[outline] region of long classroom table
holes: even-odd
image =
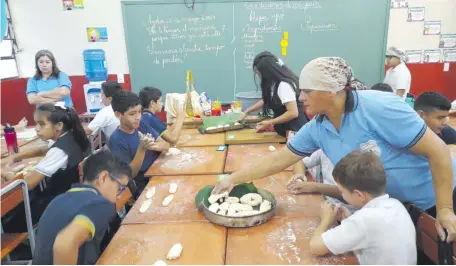
[[[142,194],[124,219],[120,228],[96,264],[151,264],[160,259],[169,264],[357,264],[356,258],[351,254],[336,256],[317,257],[310,254],[308,245],[311,235],[318,225],[319,221],[320,205],[323,200],[322,194],[291,195],[287,190],[287,183],[292,174],[289,170],[254,182],[255,186],[266,189],[274,194],[277,201],[275,216],[265,224],[249,228],[239,229],[227,228],[210,223],[196,208],[194,201],[195,196],[202,187],[216,184],[217,175],[224,173],[226,152],[217,152],[214,145],[210,147],[194,147],[180,148],[183,153],[194,153],[195,157],[207,158],[218,155],[220,157],[212,157],[204,167],[183,167],[180,159],[166,158],[165,154],[147,171],[146,176],[153,176]],[[180,259],[170,261],[166,261],[166,255],[172,245],[179,242],[184,246]],[[146,213],[139,213],[139,208],[145,200],[145,195],[152,186],[156,189],[151,206]],[[161,206],[163,199],[168,195],[169,185],[174,182],[180,184],[173,200],[168,207]],[[244,153],[251,149],[249,145],[244,145]],[[280,148],[280,144],[272,144]]]

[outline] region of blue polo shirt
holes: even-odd
[[[350,92],[349,98],[352,98],[353,107],[351,112],[347,112],[343,115],[339,133],[326,117],[318,116],[304,126],[288,144],[288,148],[293,152],[301,156],[306,156],[321,148],[334,165],[345,156],[354,150],[373,150],[379,152],[387,174],[387,180],[386,193],[403,202],[410,202],[423,210],[427,209],[435,205],[435,198],[431,173],[427,159],[408,150],[415,145],[423,136],[427,128],[424,122],[414,110],[397,95],[383,92],[367,90],[367,91]],[[453,170],[456,170],[456,162],[452,157]]]
[[[58,78],[52,77],[52,76],[48,79],[38,79],[38,80],[34,77],[32,77],[28,80],[26,94],[33,93],[45,92],[54,90],[55,88],[65,86],[71,89],[72,85],[68,75],[61,71]],[[71,99],[70,95],[63,97],[62,101],[64,101],[66,107],[73,107],[72,99]]]
[[[153,113],[147,110],[144,110],[141,118],[141,122],[150,126],[161,136],[167,129],[167,125],[162,121]]]
[[[102,196],[97,189],[91,186],[83,184],[75,184],[69,191],[56,197],[47,207],[40,219],[37,231],[36,240],[36,246],[33,259],[33,265],[53,265],[53,248],[55,240],[59,232],[74,221],[86,227],[91,233],[91,239],[83,244],[79,249],[77,264],[83,264],[94,265],[100,256],[100,245],[111,220],[116,214],[116,210],[115,205]]]
[[[158,133],[151,127],[149,125],[141,123],[140,127],[132,134],[126,133],[118,128],[114,131],[109,140],[108,145],[111,152],[120,158],[124,162],[129,164],[134,158],[140,144],[139,131],[144,134],[150,133],[155,139],[159,137]],[[154,162],[158,157],[160,153],[153,151],[146,151],[145,157],[141,166],[140,171],[143,172],[147,171]]]

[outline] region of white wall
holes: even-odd
[[[16,35],[21,52],[17,55],[20,77],[31,77],[34,72],[34,57],[36,52],[41,49],[47,49],[53,52],[56,58],[60,69],[70,75],[85,75],[82,53],[83,49],[104,49],[107,58],[108,70],[110,74],[129,73],[124,34],[120,0],[84,0],[85,10],[63,11],[61,0],[10,0],[11,14]],[[109,39],[107,43],[89,43],[87,40],[86,27],[107,27]]]
[[[99,48],[105,50],[108,63],[108,70],[110,74],[129,73],[123,26],[120,0],[84,0],[85,10],[66,11],[62,10],[61,0],[10,0],[10,6],[16,35],[21,51],[18,56],[19,73],[21,77],[28,77],[34,74],[34,54],[41,49],[50,49],[56,57],[60,68],[69,75],[84,75],[84,68],[82,54],[83,49]],[[407,22],[407,9],[391,9],[388,39],[388,47],[393,45],[405,49],[438,49],[439,36],[423,36],[423,22]],[[456,33],[456,0],[409,0],[409,6],[426,6],[426,20],[442,20],[442,34]],[[86,35],[86,27],[107,27],[109,41],[105,43],[88,43]]]

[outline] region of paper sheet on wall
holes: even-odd
[[[408,10],[408,14],[407,21],[409,22],[420,21],[424,21],[425,15],[425,7],[409,7]]]
[[[79,10],[84,9],[84,4],[83,0],[62,0],[63,8],[64,11]]]
[[[391,8],[408,8],[408,0],[391,0]]]
[[[408,57],[408,63],[421,63],[422,61],[422,57],[423,51],[421,50],[407,50],[405,51]]]
[[[444,62],[456,62],[456,49],[444,49],[443,52]]]
[[[424,23],[424,27],[423,34],[426,35],[439,35],[441,32],[441,21],[425,21]]]
[[[441,50],[439,49],[427,49],[429,50],[424,50],[424,54],[423,63],[437,63],[441,61]]]
[[[456,48],[456,34],[441,34],[440,37],[439,48]]]
[[[107,28],[105,27],[86,27],[88,43],[89,42],[106,42],[108,41],[108,37]]]

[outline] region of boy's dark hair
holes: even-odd
[[[54,125],[62,122],[64,132],[72,131],[74,139],[83,152],[87,151],[90,145],[90,143],[85,133],[84,129],[76,112],[75,108],[63,107],[57,106],[51,103],[47,103],[49,104],[44,104],[37,107],[36,112],[46,116],[49,121]]]
[[[334,180],[350,191],[357,190],[368,193],[373,196],[379,196],[385,193],[386,181],[386,174],[382,163],[379,157],[375,153],[370,151],[366,152],[357,151],[353,151],[340,160],[336,165],[333,171]]]
[[[372,90],[374,90],[386,92],[393,92],[393,90],[390,85],[389,85],[385,83],[378,83],[374,85],[373,85],[371,89]]]
[[[422,111],[428,113],[434,112],[437,111],[449,111],[451,108],[451,104],[450,100],[441,94],[437,92],[423,92],[422,94],[417,97],[414,103],[414,109],[417,111]]]
[[[111,104],[114,111],[123,114],[131,108],[133,108],[141,104],[138,95],[135,94],[135,93],[123,91],[120,91],[112,97],[112,102]]]
[[[144,109],[147,109],[152,101],[156,102],[162,97],[162,93],[159,89],[152,87],[145,87],[140,91],[139,96],[141,104]]]
[[[106,97],[114,97],[112,96],[119,92],[122,91],[122,87],[118,82],[114,81],[107,81],[102,83],[102,88],[103,92]]]
[[[111,176],[115,178],[119,178],[123,175],[127,175],[130,179],[132,175],[132,171],[130,166],[116,157],[109,151],[100,151],[94,154],[93,154],[87,158],[84,164],[83,169],[83,181],[88,183],[92,182],[98,178],[99,174],[103,171],[107,171]]]

